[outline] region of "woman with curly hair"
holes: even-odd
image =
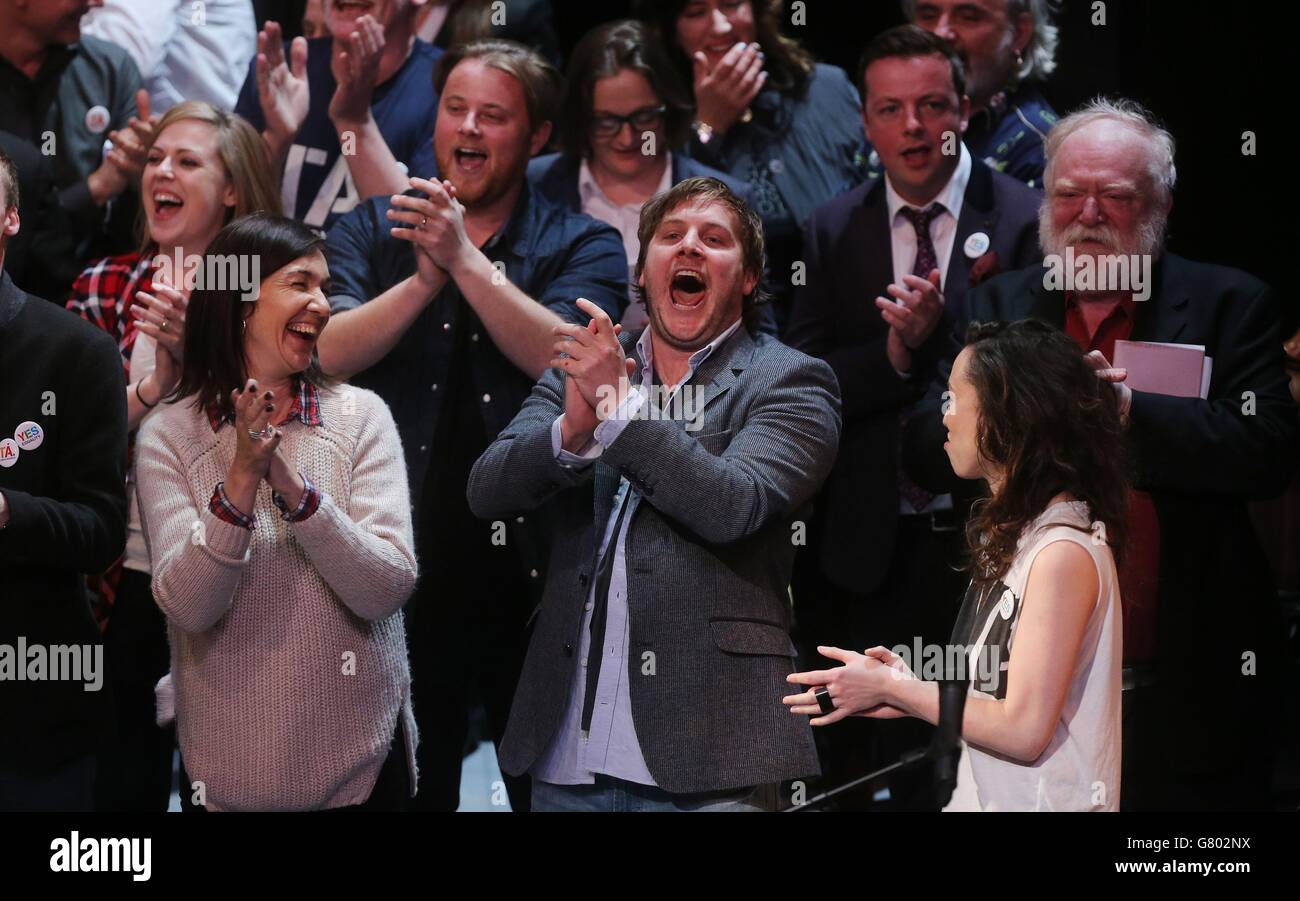
[[[1126,503],[1125,453],[1118,401],[1110,384],[1099,379],[1068,335],[1036,320],[1010,324],[974,325],[951,373],[944,422],[949,434],[945,449],[958,476],[985,480],[991,495],[974,507],[967,531],[972,579],[951,638],[972,682],[961,726],[965,745],[949,810],[1119,810],[1120,782],[1122,627],[1115,555],[1123,546]],[[880,646],[861,654],[824,646],[822,654],[845,665],[834,669],[793,674],[789,680],[811,689],[784,699],[793,714],[814,714],[813,726],[830,724],[850,715],[884,718],[911,716],[938,722],[938,684],[918,679],[900,656]]]

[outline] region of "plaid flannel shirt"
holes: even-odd
[[[124,369],[129,383],[129,363],[136,335],[135,320],[129,314],[136,292],[152,292],[153,261],[158,251],[157,246],[151,246],[144,251],[104,258],[85,269],[73,284],[70,297],[64,306],[115,338],[122,356]]]

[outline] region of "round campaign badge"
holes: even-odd
[[[85,117],[85,126],[91,133],[98,134],[102,133],[108,126],[110,121],[110,113],[103,105],[95,105],[88,110]]]
[[[980,257],[989,250],[991,242],[989,236],[982,232],[977,232],[970,235],[967,239],[964,245],[964,253],[968,258],[975,259]]]
[[[16,464],[20,453],[19,445],[12,439],[7,438],[0,441],[0,467],[9,468]]]
[[[14,439],[22,450],[29,451],[39,448],[43,442],[44,432],[40,425],[32,421],[25,421],[18,426],[14,434]]]
[[[1006,589],[1000,597],[999,610],[1001,617],[1005,620],[1009,620],[1013,614],[1015,605],[1014,596],[1010,589]]]

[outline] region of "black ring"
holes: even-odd
[[[814,695],[823,714],[831,714],[836,709],[830,696],[828,688],[824,686],[820,686],[814,690]]]

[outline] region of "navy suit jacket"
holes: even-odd
[[[829,363],[839,380],[843,404],[844,429],[835,469],[825,487],[811,551],[817,554],[826,577],[843,589],[867,594],[882,582],[892,555],[900,500],[897,482],[900,413],[920,397],[948,344],[952,321],[964,303],[975,262],[963,252],[968,237],[980,231],[990,238],[990,251],[1003,268],[1020,268],[1041,259],[1037,228],[1040,193],[974,159],[944,283],[945,315],[929,340],[915,352],[912,378],[902,379],[886,356],[887,326],[874,302],[894,280],[890,226],[883,178],[857,187],[813,212],[805,232],[806,284],[797,287],[786,342]]]

